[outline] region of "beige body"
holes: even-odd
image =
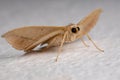
[[[76,24],[70,24],[66,26],[58,26],[60,27],[54,26],[32,26],[26,27],[15,29],[4,34],[2,37],[6,38],[7,41],[15,48],[19,50],[29,51],[34,49],[37,46],[41,44],[49,43],[47,44],[49,45],[45,48],[48,48],[54,46],[59,46],[60,44],[60,49],[64,43],[74,41],[78,39],[81,39],[84,44],[86,45],[84,41],[82,39],[83,36],[86,35],[88,36],[89,40],[91,40],[93,44],[94,44],[96,48],[102,51],[104,50],[99,49],[91,39],[89,35],[88,34],[89,31],[93,28],[97,21],[102,10],[101,9],[97,9],[95,10],[82,20]],[[75,32],[74,34],[74,29],[72,33],[72,30],[73,28],[75,28]]]

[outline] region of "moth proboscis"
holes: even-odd
[[[56,59],[57,62],[59,54],[61,51],[61,49],[64,43],[66,43],[74,41],[78,39],[80,39],[85,46],[87,46],[87,45],[82,38],[86,35],[88,38],[99,51],[103,52],[105,50],[103,50],[96,46],[96,45],[88,33],[95,25],[98,19],[100,14],[102,11],[101,9],[97,9],[92,12],[86,17],[76,24],[70,24],[66,26],[31,26],[15,29],[8,32],[2,35],[2,37],[4,37],[8,42],[9,43],[16,49],[19,50],[24,50],[25,52],[29,52],[33,50],[36,46],[41,45],[39,44],[44,45],[46,43],[49,45],[45,47],[42,49],[47,49],[54,46],[60,46],[58,52]]]

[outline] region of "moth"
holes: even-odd
[[[71,24],[64,26],[31,26],[19,28],[9,31],[1,36],[4,37],[8,42],[8,43],[12,45],[12,47],[13,47],[18,50],[22,50],[26,52],[30,52],[36,47],[39,45],[43,45],[47,43],[49,45],[45,47],[42,49],[47,49],[54,46],[59,46],[58,53],[56,58],[56,62],[57,61],[59,54],[64,43],[67,43],[80,39],[82,43],[86,46],[87,46],[87,45],[82,38],[84,37],[82,36],[87,36],[88,38],[98,50],[103,52],[105,50],[100,49],[91,38],[89,34],[88,33],[95,25],[98,20],[99,17],[101,12],[102,12],[102,9],[97,9],[93,11],[90,14],[84,18],[79,22],[76,24]]]

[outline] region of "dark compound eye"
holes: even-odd
[[[78,28],[77,26],[78,32],[80,30],[79,26]]]
[[[72,28],[71,30],[74,34],[75,33],[77,32],[76,28]]]
[[[70,30],[74,33],[76,33],[81,30],[80,29],[79,27],[75,27]]]

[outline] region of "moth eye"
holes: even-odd
[[[77,32],[76,28],[72,28],[71,30],[74,34],[75,33]]]
[[[81,28],[77,27],[78,31],[80,31],[80,29]]]

